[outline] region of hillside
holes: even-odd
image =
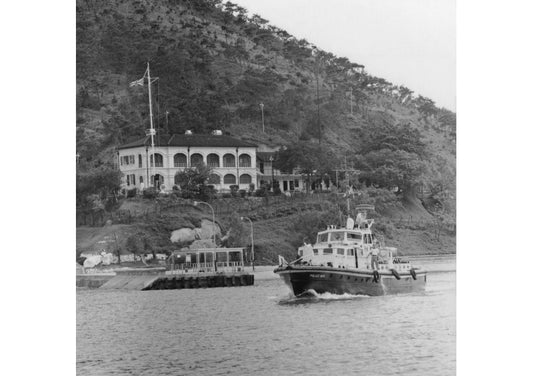
[[[282,196],[268,199],[248,198],[244,199],[238,198],[219,200],[213,202],[218,223],[226,234],[230,230],[229,246],[251,247],[250,226],[238,218],[244,215],[252,219],[254,228],[254,244],[257,264],[274,264],[279,253],[288,259],[294,259],[296,248],[302,244],[304,238],[314,239],[317,230],[325,228],[326,224],[341,224],[340,219],[345,219],[346,209],[344,198],[337,198],[326,195],[318,195],[312,199],[301,200]],[[211,212],[193,206],[191,201],[171,197],[162,197],[155,201],[143,199],[131,199],[123,201],[120,212],[129,212],[132,217],[114,217],[114,224],[96,227],[81,226],[77,228],[77,253],[91,253],[105,249],[109,252],[115,252],[120,249],[121,254],[158,252],[163,253],[179,248],[181,244],[171,243],[170,238],[171,232],[178,229],[197,227],[201,219],[211,219]],[[376,203],[376,212],[371,213],[371,217],[376,218],[375,232],[389,246],[398,247],[400,255],[439,254],[455,253],[455,231],[450,227],[437,228],[435,223],[427,213],[416,216],[410,208],[392,202],[382,203],[365,199],[363,201]],[[358,203],[359,199],[353,199],[352,204]]]
[[[414,95],[407,87],[399,87],[363,71],[362,65],[324,51],[304,40],[298,40],[257,15],[247,15],[245,10],[232,3],[222,4],[219,0],[189,1],[171,1],[79,0],[77,4],[77,147],[82,159],[108,161],[112,156],[111,149],[125,140],[144,134],[144,130],[149,127],[146,90],[128,87],[128,83],[143,76],[147,61],[151,62],[153,76],[160,77],[154,86],[155,120],[160,132],[181,133],[187,128],[199,132],[220,129],[238,137],[275,146],[286,144],[288,140],[318,140],[334,147],[340,156],[360,146],[361,134],[375,125],[388,124],[393,125],[408,124],[421,131],[430,151],[454,166],[455,115],[447,110],[436,108],[430,99]],[[260,132],[261,118],[259,103],[264,103],[266,133]],[[350,114],[350,89],[353,94],[353,114]]]
[[[296,164],[306,173],[312,173],[327,181],[335,175],[334,169],[346,164],[361,171],[356,188],[363,192],[362,198],[395,202],[391,207],[381,207],[378,214],[389,217],[404,216],[450,224],[455,222],[455,157],[456,115],[449,110],[436,107],[433,101],[373,75],[364,69],[364,61],[353,62],[325,51],[305,40],[299,40],[257,15],[249,15],[245,9],[233,3],[219,0],[134,0],[77,0],[77,107],[78,197],[98,192],[100,200],[78,200],[78,208],[97,210],[115,210],[117,203],[104,202],[116,184],[111,174],[94,177],[95,171],[114,168],[115,148],[120,144],[143,135],[149,126],[147,88],[130,87],[128,83],[142,78],[149,60],[152,74],[159,79],[153,84],[154,118],[158,133],[183,133],[187,128],[201,134],[217,129],[241,139],[272,147],[285,146],[279,156],[279,169],[290,170]],[[415,237],[420,251],[429,243],[429,252],[453,251],[453,234],[443,243],[431,245],[430,227],[405,229],[393,222],[388,231],[395,239]],[[258,218],[258,237],[268,243],[274,225],[266,218]],[[288,230],[292,214],[277,219],[287,251],[291,240]],[[272,256],[277,244],[265,245],[265,257]],[[260,103],[264,104],[265,133],[262,132]],[[160,221],[143,223],[144,227],[156,224],[162,228],[169,227]],[[94,181],[97,177],[107,190],[96,190]],[[292,157],[297,154],[301,158],[295,162]]]

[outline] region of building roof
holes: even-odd
[[[192,134],[188,135],[182,134],[175,134],[171,135],[158,135],[154,136],[154,145],[159,146],[204,147],[257,147],[257,145],[235,138],[225,135],[201,134]],[[151,140],[149,136],[147,136],[141,139],[121,145],[117,149],[125,149],[143,146],[151,146]]]
[[[269,158],[274,158],[275,154],[275,152],[256,152],[256,158],[262,161],[265,162],[272,160]]]

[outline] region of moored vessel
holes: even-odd
[[[345,227],[328,226],[326,230],[318,232],[315,245],[306,244],[298,249],[298,258],[292,262],[287,262],[283,257],[279,256],[280,264],[275,270],[289,287],[295,296],[300,296],[307,292],[313,291],[319,294],[323,293],[363,295],[373,296],[421,291],[425,289],[427,274],[426,270],[413,266],[409,261],[399,257],[396,248],[383,246],[371,230],[375,220],[366,218],[367,212],[375,208],[370,205],[360,205],[355,208],[358,212],[355,222],[351,217],[347,219]]]

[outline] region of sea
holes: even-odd
[[[417,258],[415,262],[429,270],[425,292],[421,293],[374,297],[346,295],[316,294],[303,298],[295,298],[277,275],[268,268],[257,271],[254,286],[242,287],[148,291],[117,291],[90,289],[77,289],[77,375],[416,375],[433,376],[456,375],[456,289],[455,256]]]

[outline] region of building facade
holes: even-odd
[[[304,176],[300,174],[292,173],[294,174],[283,174],[280,170],[273,168],[273,163],[275,155],[275,151],[271,150],[267,151],[263,149],[263,151],[257,151],[257,165],[258,169],[257,174],[258,178],[258,186],[262,186],[262,183],[270,184],[274,181],[279,182],[279,187],[282,192],[302,191],[306,190]]]
[[[176,183],[175,176],[179,172],[203,163],[211,168],[210,184],[220,191],[229,191],[231,185],[238,185],[240,189],[248,190],[253,183],[258,188],[257,160],[256,153],[257,145],[224,135],[218,130],[209,135],[199,134],[192,134],[189,130],[186,134],[165,136],[161,135],[154,136],[154,149],[151,145],[151,140],[149,136],[127,144],[121,145],[117,150],[118,163],[120,170],[123,174],[123,188],[128,189],[136,188],[140,189],[154,186],[162,190],[171,190]]]

